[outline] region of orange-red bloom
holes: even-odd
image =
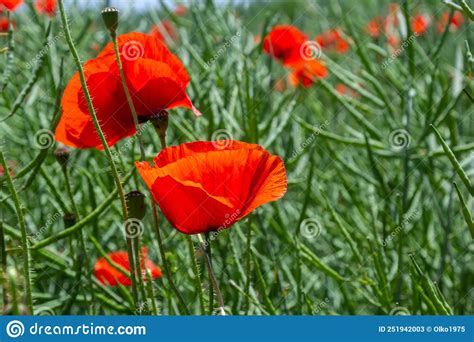
[[[57,0],[36,0],[35,7],[39,14],[40,13],[45,14],[51,16],[51,17],[55,16],[56,9],[57,5]]]
[[[451,31],[455,31],[459,29],[462,25],[464,22],[464,18],[461,12],[457,11],[455,11],[453,15],[449,26],[449,30]],[[439,33],[443,33],[447,24],[448,24],[449,16],[449,12],[444,12],[440,20],[437,25],[437,32]]]
[[[120,284],[124,286],[131,286],[131,279],[127,277],[112,266],[104,257],[98,259],[94,268],[95,275],[99,282],[105,285],[114,286]],[[143,272],[143,278],[146,282],[147,278],[146,273],[144,273],[145,269],[149,271],[151,274],[152,279],[160,278],[162,275],[160,268],[155,265],[147,256],[147,249],[143,246],[142,251],[141,267]],[[125,251],[116,251],[108,254],[108,257],[115,263],[130,273],[130,267],[128,259],[128,253]]]
[[[291,72],[289,75],[289,82],[292,86],[296,87],[300,85],[305,88],[310,87],[314,83],[315,79],[320,78],[325,78],[328,74],[327,68],[319,60],[315,59],[314,60],[310,60],[293,67]]]
[[[10,11],[15,11],[23,2],[23,0],[0,0],[0,11],[3,7]]]
[[[147,162],[137,162],[136,167],[163,213],[173,227],[186,234],[195,234],[228,228],[261,205],[281,198],[286,191],[287,185],[285,168],[281,158],[272,155],[258,145],[232,140],[222,140],[213,142],[198,141],[164,149],[155,158],[153,167]]]
[[[8,18],[6,17],[1,17],[0,20],[0,32],[7,32],[8,30],[8,23],[9,25]],[[12,19],[11,23],[13,28],[17,27],[16,26],[15,20],[14,22]]]
[[[176,41],[178,38],[178,36],[175,29],[173,25],[170,21],[166,20],[163,20],[160,24],[155,26],[151,29],[150,34],[157,39],[162,40],[160,41],[166,42],[165,36],[164,33],[169,36],[172,40]]]
[[[335,51],[343,54],[349,52],[349,45],[347,41],[343,38],[339,29],[330,29],[315,37],[315,40],[319,45],[322,49],[326,49]]]
[[[177,5],[174,11],[175,15],[179,16],[183,16],[186,15],[187,11],[188,10],[186,6],[182,4],[178,4],[180,5]]]
[[[411,23],[413,32],[417,35],[423,35],[428,29],[430,22],[430,18],[426,15],[422,14],[418,14],[413,18]]]
[[[192,110],[196,115],[200,115],[199,111],[194,107],[186,93],[186,88],[190,80],[187,72],[180,60],[168,50],[164,44],[151,36],[140,33],[129,33],[118,37],[118,44],[127,85],[140,121],[144,121],[164,110],[179,107],[184,107]],[[131,112],[121,83],[112,42],[102,50],[98,57],[87,62],[84,66],[87,83],[100,124],[109,146],[114,144],[121,139],[131,135],[136,132]],[[72,78],[66,88],[62,100],[62,116],[55,133],[55,139],[66,145],[78,148],[103,148],[99,138],[95,130],[81,86],[78,72]]]
[[[263,50],[268,54],[281,61],[286,66],[291,66],[295,64],[299,64],[303,59],[302,52],[301,53],[302,45],[308,40],[308,36],[295,27],[290,25],[276,25],[268,34],[264,39],[263,46]]]
[[[380,37],[380,36],[383,32],[383,19],[379,17],[375,17],[368,22],[366,29],[367,33],[374,39]]]

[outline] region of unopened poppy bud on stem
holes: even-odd
[[[161,111],[161,112],[151,118],[150,119],[158,135],[163,146],[164,147],[165,147],[165,143],[166,131],[168,127],[168,112],[166,111]]]
[[[63,221],[66,228],[68,228],[73,226],[77,223],[76,222],[77,219],[75,214],[70,212],[68,212],[63,215]]]
[[[129,217],[141,220],[145,215],[146,211],[145,200],[145,195],[139,191],[135,190],[126,194],[126,200],[129,213]]]
[[[117,8],[111,7],[105,7],[101,12],[102,17],[105,25],[112,35],[115,35],[115,33],[118,27],[118,17],[119,11]]]
[[[70,153],[70,149],[66,147],[59,147],[54,151],[54,155],[57,161],[63,169],[64,168],[68,165],[67,164],[69,159]]]

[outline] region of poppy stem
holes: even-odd
[[[87,85],[86,79],[83,67],[73,41],[70,31],[69,26],[64,7],[63,0],[59,0],[58,3],[61,20],[67,43],[71,52],[79,74],[81,85],[94,126],[101,142],[110,165],[121,203],[124,221],[128,221],[128,214],[125,196],[121,181],[109,147],[97,117]],[[138,299],[134,264],[131,241],[127,240],[127,249],[129,262],[131,270],[132,289],[135,305]]]
[[[201,311],[204,315],[205,311],[204,297],[203,295],[202,284],[199,267],[197,262],[195,250],[191,236],[187,235],[186,234],[186,238],[188,243],[189,252],[191,257],[192,263],[192,267],[195,278],[195,281],[199,299]]]
[[[23,270],[24,274],[25,286],[26,306],[30,314],[33,314],[33,304],[31,292],[30,265],[30,261],[29,248],[27,238],[26,226],[23,213],[23,209],[22,207],[10,173],[4,157],[3,151],[0,148],[0,164],[3,168],[5,175],[7,184],[13,200],[20,230],[21,234],[21,245],[24,253],[23,258]]]
[[[224,303],[221,291],[220,291],[216,277],[213,268],[210,253],[208,253],[205,242],[203,238],[200,234],[198,234],[198,238],[203,252],[208,270],[210,280],[216,294],[219,305],[219,307],[220,315],[225,316],[226,314],[224,307]]]
[[[136,131],[140,149],[141,160],[144,161],[146,157],[145,156],[145,152],[142,138],[139,129],[140,129],[139,125],[138,116],[135,109],[126,81],[125,77],[118,47],[117,39],[115,31],[111,31],[110,34],[113,44],[117,63],[121,80],[128,104],[132,113],[132,115]]]
[[[180,304],[185,309],[186,314],[190,315],[190,312],[182,296],[173,281],[163,246],[160,230],[158,217],[158,213],[155,202],[152,199],[152,205],[154,225],[159,247],[159,250],[162,261],[163,266],[166,276],[171,288],[176,295]]]

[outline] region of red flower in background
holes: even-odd
[[[180,4],[176,6],[174,13],[178,16],[182,16],[186,15],[187,11],[188,10],[186,6],[182,4]]]
[[[95,276],[100,283],[114,287],[120,284],[124,286],[131,286],[131,279],[127,277],[112,266],[106,259],[102,257],[95,262],[94,270]],[[155,265],[147,256],[147,248],[142,247],[141,265],[142,271],[148,270],[151,274],[152,279],[160,278],[162,275],[160,268]],[[130,267],[128,259],[128,253],[125,251],[116,251],[108,254],[108,257],[115,263],[130,273]],[[144,272],[143,277],[144,281],[148,280],[146,275]]]
[[[151,29],[150,34],[155,38],[160,40],[164,42],[166,42],[166,35],[168,35],[172,40],[177,41],[178,37],[175,29],[171,22],[167,20],[163,20],[160,24],[155,26]]]
[[[268,54],[281,61],[286,66],[290,66],[298,64],[302,61],[302,58],[300,50],[302,45],[307,41],[308,37],[296,27],[289,25],[277,25],[270,31],[264,39],[263,46],[263,50]]]
[[[0,32],[7,32],[8,30],[8,26],[9,22],[7,17],[1,17],[0,20]],[[12,22],[12,27],[15,28],[16,26],[15,20],[14,22],[12,19],[11,24]]]
[[[186,88],[190,80],[188,73],[179,59],[169,51],[165,45],[157,39],[141,33],[129,33],[118,37],[118,44],[127,84],[131,94],[134,105],[140,120],[146,120],[165,110],[180,107],[191,109],[195,115],[200,115],[199,111],[194,107],[186,93]],[[114,144],[121,139],[131,135],[136,132],[131,112],[121,83],[112,43],[109,43],[96,58],[89,61],[84,65],[85,76],[93,101],[96,113],[109,146]],[[62,115],[55,133],[55,139],[66,145],[78,148],[103,148],[93,124],[81,86],[78,72],[72,78],[66,88],[62,100]]]
[[[293,67],[291,72],[289,76],[289,81],[292,86],[296,87],[300,85],[305,88],[311,86],[317,78],[325,78],[328,74],[327,68],[321,62],[316,59],[310,60]]]
[[[136,167],[163,213],[173,227],[186,234],[195,234],[228,228],[261,205],[281,198],[286,191],[287,184],[284,164],[280,158],[272,155],[258,145],[232,140],[222,140],[214,142],[198,141],[164,149],[155,158],[153,167],[147,162],[137,162]]]
[[[23,0],[0,0],[0,11],[3,7],[10,11],[15,11],[23,2]]]
[[[383,19],[379,17],[375,17],[368,22],[366,29],[367,33],[374,39],[380,37],[380,36],[383,32]]]
[[[36,0],[35,5],[36,10],[40,13],[48,15],[52,17],[55,16],[56,9],[57,5],[57,0]]]
[[[412,18],[411,24],[413,32],[417,35],[423,35],[428,29],[430,23],[430,19],[427,15],[423,14],[419,14]]]
[[[335,51],[343,54],[349,52],[349,45],[347,41],[343,38],[339,29],[330,29],[315,37],[315,40],[319,45],[322,49],[334,50]]]
[[[449,30],[453,32],[457,30],[461,27],[464,22],[464,18],[461,12],[457,11],[455,11],[453,15],[449,26]],[[437,25],[437,32],[439,33],[443,33],[445,29],[446,25],[448,25],[449,16],[449,12],[444,12],[440,20]]]

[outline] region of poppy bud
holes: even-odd
[[[145,198],[144,194],[139,191],[135,190],[126,194],[126,198],[127,206],[130,218],[141,220],[145,216],[146,210],[145,202]]]
[[[66,212],[63,216],[63,221],[66,228],[68,228],[74,226],[76,223],[76,216],[75,214],[70,212]]]
[[[67,164],[69,159],[70,153],[70,152],[69,148],[65,147],[59,147],[54,151],[54,155],[57,161],[61,166],[61,167],[65,167]]]
[[[105,25],[108,30],[109,30],[111,34],[115,34],[116,31],[118,27],[118,17],[119,11],[117,8],[111,7],[105,7],[101,12],[102,17]]]
[[[150,120],[154,126],[156,131],[160,138],[164,137],[166,135],[166,131],[168,127],[168,112],[166,111],[161,111],[161,112],[157,114],[150,118]]]

